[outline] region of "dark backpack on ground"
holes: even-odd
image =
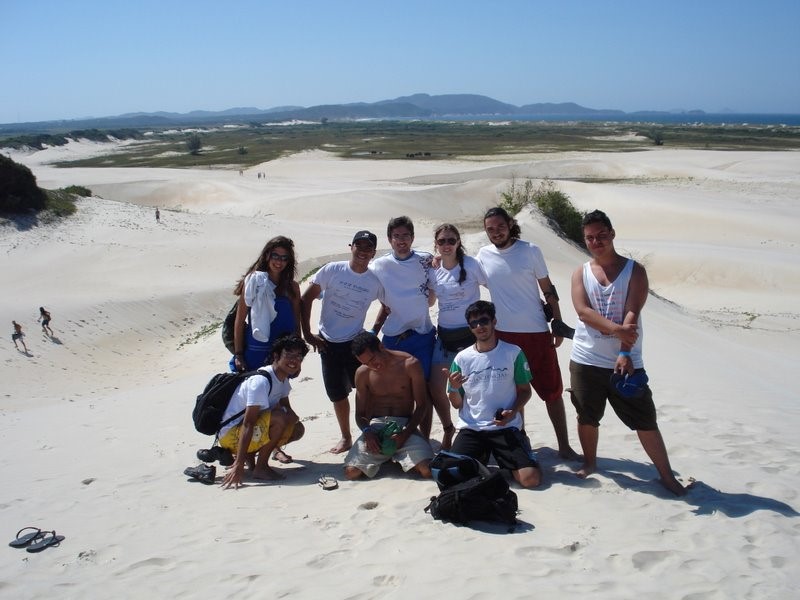
[[[498,472],[492,473],[476,459],[442,450],[431,462],[432,474],[441,491],[439,495],[432,498],[425,511],[430,513],[434,519],[467,525],[470,521],[498,521],[514,526],[517,522],[516,517],[518,506],[516,493],[510,490],[505,478]]]
[[[195,427],[198,432],[208,435],[216,435],[222,427],[242,416],[245,411],[241,411],[223,422],[222,418],[237,387],[250,376],[261,375],[267,378],[270,392],[272,388],[272,378],[268,372],[260,370],[245,372],[231,372],[221,373],[213,376],[201,394],[197,396],[196,404],[192,416]]]

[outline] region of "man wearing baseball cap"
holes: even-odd
[[[352,355],[351,346],[353,338],[362,331],[366,314],[372,302],[382,294],[382,288],[378,278],[367,268],[376,251],[377,236],[366,230],[356,232],[350,245],[351,255],[349,261],[338,261],[327,263],[312,276],[309,286],[302,295],[301,324],[305,340],[320,353],[323,379],[327,395],[332,402],[341,433],[341,440],[329,450],[336,454],[349,450],[352,445],[349,393],[353,389],[355,372],[361,363]],[[317,335],[311,332],[310,319],[313,301],[322,295],[322,304]]]

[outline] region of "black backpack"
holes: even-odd
[[[492,473],[476,459],[463,455],[442,451],[431,462],[432,475],[441,489],[440,495],[432,497],[425,511],[430,513],[434,519],[467,525],[470,521],[497,521],[509,524],[512,530],[517,522],[518,503],[516,493],[510,489],[504,477],[498,472]]]
[[[245,380],[251,376],[259,374],[267,378],[270,392],[272,388],[272,378],[268,372],[260,370],[245,372],[231,372],[221,373],[213,376],[201,394],[197,396],[196,404],[192,416],[195,427],[198,432],[208,435],[216,435],[221,428],[240,417],[244,414],[244,410],[222,422],[222,418],[233,394],[238,386]]]

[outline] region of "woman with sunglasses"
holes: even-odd
[[[487,286],[487,278],[479,262],[472,257],[466,255],[462,246],[459,231],[455,225],[445,223],[437,227],[434,232],[434,243],[438,258],[438,267],[435,271],[435,291],[438,303],[437,338],[433,354],[430,387],[433,404],[444,429],[442,448],[446,450],[450,448],[455,430],[450,413],[450,403],[446,392],[448,372],[455,355],[464,348],[474,343],[475,339],[465,319],[465,309],[480,298],[480,285]]]
[[[279,337],[286,334],[300,334],[300,290],[296,280],[296,262],[293,240],[283,236],[276,236],[267,242],[257,259],[238,282],[233,293],[239,297],[234,328],[234,343],[235,353],[229,364],[232,371],[243,371],[256,369],[266,364],[271,355],[272,344]]]

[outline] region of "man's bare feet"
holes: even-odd
[[[582,457],[569,446],[569,445],[564,449],[559,448],[558,454],[561,458],[569,460],[576,461],[581,460]]]
[[[257,467],[252,473],[252,478],[260,480],[280,480],[285,479],[285,476],[272,469],[272,468],[268,466],[262,469]]]
[[[444,429],[441,447],[444,450],[449,450],[451,449],[453,437],[455,432],[455,428],[453,423],[448,424],[450,425],[444,427]]]
[[[336,445],[330,449],[330,452],[334,454],[339,454],[348,451],[352,446],[352,437],[342,437]]]
[[[281,448],[277,448],[274,452],[272,456],[273,460],[275,460],[283,464],[288,464],[293,462],[293,458],[289,455]]]
[[[584,479],[596,471],[596,464],[592,464],[584,463],[580,469],[575,473],[578,478]]]

